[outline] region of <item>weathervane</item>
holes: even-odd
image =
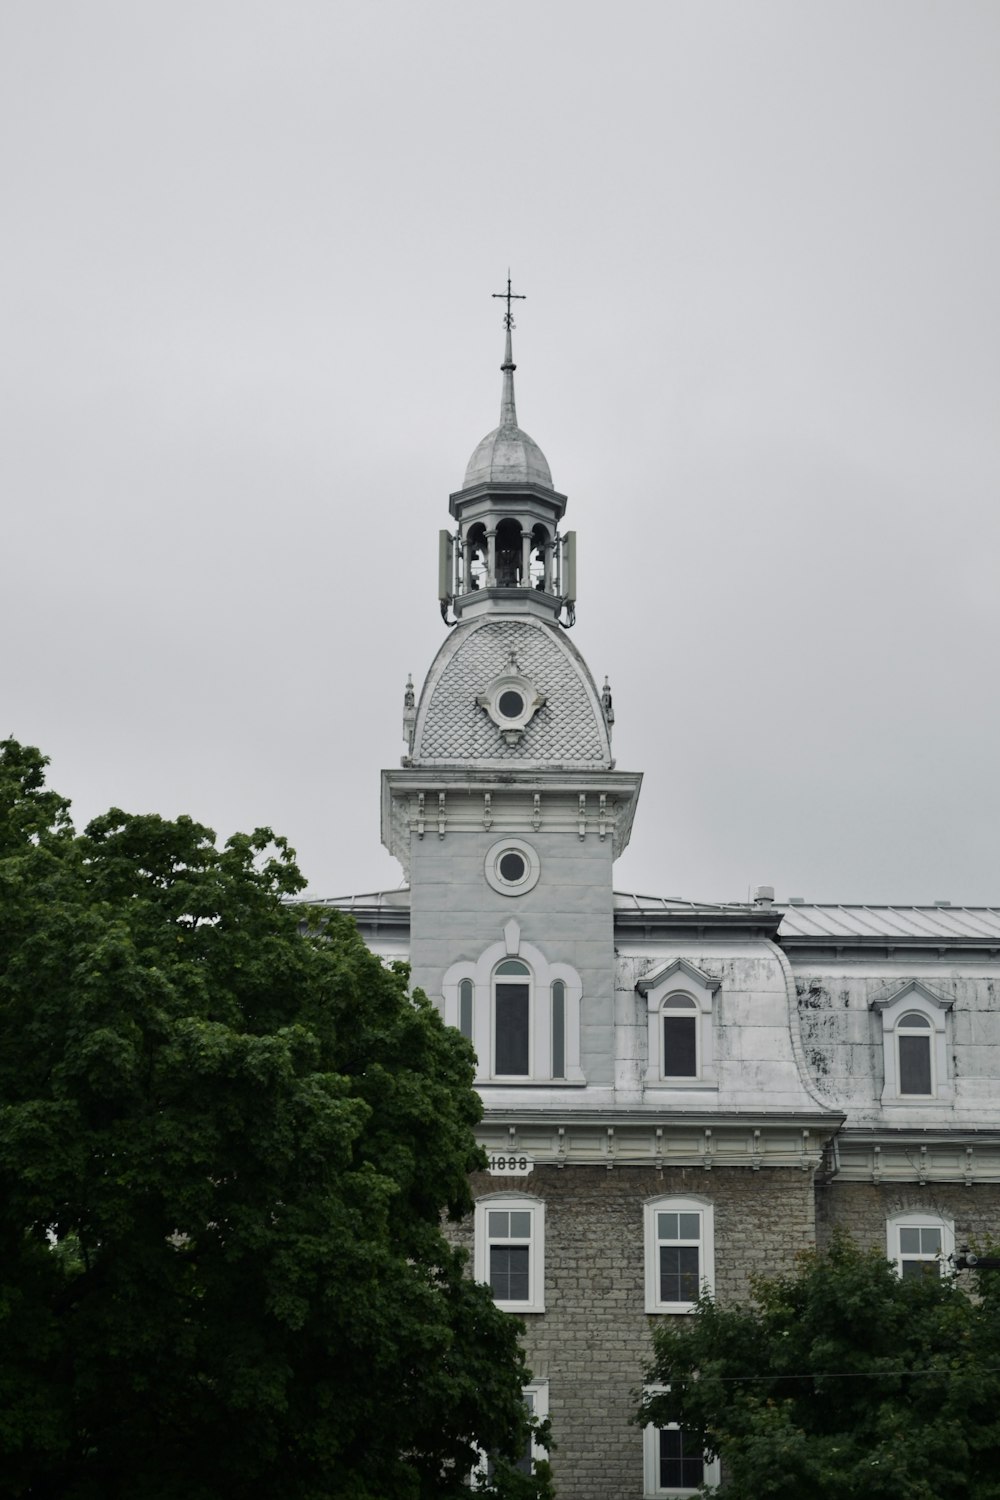
[[[511,278],[508,268],[507,287],[506,293],[491,294],[494,298],[505,299],[507,304],[507,310],[504,319],[504,326],[509,330],[515,326],[511,310],[511,300],[526,300],[526,294],[512,294],[511,289]]]

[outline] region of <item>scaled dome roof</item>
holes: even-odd
[[[429,673],[420,696],[411,755],[413,766],[533,767],[608,770],[613,765],[609,733],[598,690],[582,657],[568,637],[552,623],[523,617],[488,616],[461,622],[444,640]],[[514,670],[545,698],[515,742],[511,744],[479,699],[495,679]]]

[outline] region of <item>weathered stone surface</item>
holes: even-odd
[[[715,1210],[715,1287],[719,1299],[746,1299],[752,1274],[792,1270],[796,1253],[812,1244],[815,1231],[811,1174],[789,1170],[679,1169],[572,1167],[539,1169],[527,1178],[475,1176],[472,1184],[477,1195],[512,1192],[541,1197],[546,1203],[546,1312],[525,1315],[528,1361],[536,1378],[547,1380],[555,1449],[551,1458],[560,1500],[635,1500],[642,1494],[642,1432],[630,1423],[651,1349],[650,1330],[658,1317],[644,1313],[644,1202],[669,1194],[708,1198]],[[472,1254],[472,1218],[449,1231]]]

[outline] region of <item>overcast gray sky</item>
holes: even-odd
[[[0,144],[3,508],[0,730],[43,747],[80,823],[111,805],[198,816],[224,835],[265,821],[290,836],[314,891],[328,896],[398,884],[400,870],[378,844],[378,768],[398,763],[405,673],[421,680],[443,635],[436,599],[436,539],[472,448],[498,419],[502,333],[498,302],[509,263],[521,303],[515,336],[519,420],[545,451],[579,537],[578,646],[615,691],[618,765],[646,772],[632,846],[616,868],[620,889],[738,901],[758,882],[807,899],[1000,902],[1000,587],[1000,4],[953,0],[721,3],[352,3],[239,0],[6,0],[0,7]]]

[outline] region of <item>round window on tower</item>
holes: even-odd
[[[525,706],[525,699],[520,691],[508,688],[501,692],[497,700],[497,708],[500,715],[504,718],[510,720],[518,719],[524,714]]]
[[[540,863],[535,850],[523,840],[508,838],[495,843],[487,853],[484,864],[485,878],[492,889],[505,896],[518,896],[534,888],[538,881],[540,873]]]
[[[502,880],[511,884],[517,884],[524,880],[528,867],[523,855],[519,851],[507,850],[501,855],[497,865],[498,872]]]

